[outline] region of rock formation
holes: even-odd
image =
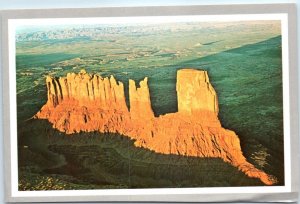
[[[53,125],[53,127],[68,134],[77,133],[81,131],[94,131],[118,133],[129,137],[134,140],[135,146],[146,148],[158,153],[202,157],[209,157],[220,158],[236,167],[250,177],[255,178],[259,178],[264,184],[271,185],[277,182],[275,178],[256,168],[246,160],[242,153],[238,136],[232,131],[222,128],[221,124],[218,118],[218,105],[217,94],[209,81],[208,72],[191,69],[182,69],[177,72],[177,82],[176,86],[178,105],[178,112],[155,117],[151,106],[151,102],[147,78],[141,81],[138,88],[133,80],[129,80],[129,95],[130,109],[128,110],[126,103],[123,83],[117,82],[113,76],[103,78],[98,74],[90,75],[83,70],[78,74],[70,73],[65,77],[56,78],[47,76],[46,80],[48,95],[48,101],[34,117],[38,119],[48,119]]]
[[[177,82],[176,87],[178,98],[178,112],[183,113],[187,113],[195,115],[199,112],[208,111],[212,113],[217,115],[219,110],[218,109],[218,104],[216,92],[212,86],[209,81],[208,75],[206,71],[199,71],[191,69],[182,69],[177,72]]]
[[[129,91],[130,111],[130,115],[133,120],[136,119],[142,119],[146,120],[154,118],[154,114],[151,105],[150,95],[148,85],[148,79],[147,77],[139,83],[140,87],[136,89],[135,81],[131,80],[129,80]]]

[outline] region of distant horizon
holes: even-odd
[[[65,28],[70,26],[81,27],[79,26],[92,28],[93,27],[102,26],[109,27],[138,26],[160,25],[164,24],[177,23],[220,23],[249,22],[276,21],[280,21],[280,15],[274,14],[249,14],[245,15],[196,15],[186,16],[162,16],[122,17],[109,17],[87,18],[62,18],[40,19],[14,19],[13,21],[16,28],[16,33],[32,29],[32,30],[45,29],[49,30],[54,28],[56,29],[61,26]]]

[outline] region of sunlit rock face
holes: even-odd
[[[73,73],[68,73],[66,77],[55,78],[48,76],[46,77],[46,81],[48,93],[48,98],[47,105],[51,107],[55,107],[62,103],[64,103],[67,101],[75,101],[83,106],[87,103],[95,103],[100,107],[104,109],[112,109],[112,108],[124,111],[127,110],[126,104],[125,102],[124,87],[122,82],[117,82],[113,76],[109,78],[103,78],[99,75],[92,75],[88,74],[82,69],[81,72],[77,74]]]
[[[113,76],[104,78],[96,74],[89,74],[82,70],[79,74],[72,73],[68,73],[66,77],[55,78],[48,76],[46,80],[48,96],[48,101],[34,117],[37,119],[47,119],[57,129],[68,134],[77,133],[83,131],[88,132],[93,131],[117,133],[121,134],[135,140],[135,146],[145,148],[158,153],[200,157],[209,157],[220,158],[236,167],[250,177],[259,179],[264,183],[268,185],[274,184],[277,180],[273,177],[268,175],[247,162],[242,153],[238,136],[233,131],[222,128],[221,124],[218,118],[218,101],[216,92],[210,83],[207,71],[203,71],[192,69],[182,69],[177,72],[177,81],[176,85],[178,105],[178,112],[162,115],[155,118],[151,105],[151,98],[149,90],[147,77],[136,85],[135,81],[129,80],[129,95],[130,109],[127,108],[126,103],[123,83],[117,81]]]
[[[177,83],[176,85],[178,101],[178,111],[181,113],[188,113],[196,116],[198,112],[207,111],[212,113],[210,114],[218,114],[218,106],[217,95],[214,89],[210,83],[208,76],[207,71],[201,71],[190,69],[182,69],[177,72]]]
[[[154,114],[151,105],[150,95],[148,85],[148,79],[147,77],[139,83],[139,88],[136,87],[135,82],[136,81],[130,80],[129,81],[129,91],[130,111],[130,115],[132,119],[136,119],[138,120],[143,118],[145,120],[152,119],[154,118]]]

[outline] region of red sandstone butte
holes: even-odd
[[[134,140],[135,146],[146,148],[158,153],[202,157],[207,157],[220,158],[236,167],[250,177],[260,179],[265,185],[271,185],[277,182],[275,178],[258,169],[248,162],[242,153],[238,136],[233,131],[222,128],[221,124],[218,118],[218,113],[219,109],[217,95],[209,80],[207,71],[203,71],[191,69],[182,69],[177,72],[177,82],[176,86],[178,105],[178,112],[162,115],[155,118],[151,105],[150,93],[148,87],[147,78],[141,81],[137,87],[134,80],[129,80],[129,92],[130,110],[128,110],[125,99],[124,86],[122,82],[118,82],[113,76],[104,78],[96,74],[89,74],[82,70],[79,74],[72,73],[68,73],[66,77],[57,78],[48,76],[46,79],[48,94],[48,101],[34,117],[40,119],[47,119],[57,129],[68,134],[93,131],[117,133],[127,136]]]

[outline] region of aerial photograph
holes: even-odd
[[[122,22],[67,23],[24,25],[17,25],[15,35],[16,47],[17,134],[18,148],[18,191],[115,189],[182,188],[268,186],[284,186],[284,148],[281,20],[192,21],[144,22],[131,20],[126,23]]]

